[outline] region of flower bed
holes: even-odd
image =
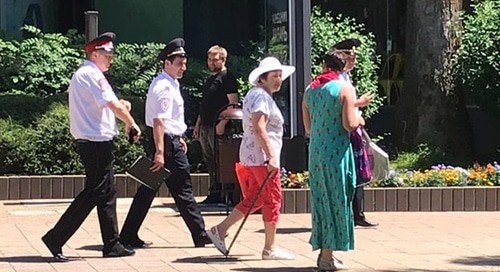
[[[447,166],[442,164],[434,166],[430,169],[424,170],[403,170],[391,171],[389,178],[382,181],[371,183],[368,187],[439,187],[462,186],[500,186],[500,165],[496,161],[483,166],[474,163],[473,167],[466,169],[459,167]],[[295,173],[288,171],[283,167],[280,172],[281,176],[281,182],[282,188],[309,188],[309,171]]]
[[[371,184],[370,187],[437,187],[460,186],[500,186],[500,166],[496,161],[483,166],[474,163],[473,167],[466,169],[460,167],[446,166],[442,164],[434,166],[430,169],[417,171],[391,171],[390,177],[385,180]]]
[[[281,168],[280,173],[281,183],[281,187],[284,188],[308,188],[309,186],[309,172],[307,171],[296,173],[290,172],[292,171],[287,171],[286,168]]]

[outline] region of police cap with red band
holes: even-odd
[[[108,52],[112,52],[114,51],[114,47],[113,42],[115,40],[116,34],[112,32],[105,32],[84,45],[84,49],[87,54],[94,52],[92,51],[100,50],[104,50]]]

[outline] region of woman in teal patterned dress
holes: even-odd
[[[355,113],[355,98],[350,85],[337,79],[345,64],[342,54],[335,51],[329,51],[323,59],[323,72],[314,79],[306,91],[302,104],[304,126],[306,131],[310,136],[309,151],[309,170],[310,174],[312,227],[310,242],[314,250],[321,249],[317,264],[320,271],[331,271],[348,269],[341,261],[333,256],[333,251],[346,251],[354,249],[354,227],[351,204],[354,193],[356,176],[354,159],[349,137],[349,132],[359,126],[359,119]]]

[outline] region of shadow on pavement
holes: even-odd
[[[194,249],[194,246],[176,246],[174,245],[170,246],[166,246],[160,245],[162,246],[158,246],[154,244],[153,245],[147,248],[141,249],[138,250],[145,250],[147,251],[149,249]]]
[[[500,269],[500,256],[475,256],[473,257],[469,257],[457,259],[452,260],[451,262],[457,264],[467,265],[476,266],[494,266]]]
[[[102,251],[102,245],[85,245],[87,246],[83,246],[79,248],[77,248],[77,250],[81,250],[98,251]]]
[[[247,268],[234,268],[231,270],[236,271],[249,271],[270,272],[308,272],[315,271],[314,269],[316,268],[312,267],[279,267],[275,268],[263,267],[251,267]]]
[[[280,234],[292,234],[306,232],[311,232],[311,228],[279,228],[278,226],[277,233]],[[265,230],[261,229],[255,232],[261,233],[264,233],[264,231]]]
[[[175,263],[219,263],[234,262],[238,262],[240,261],[239,257],[246,257],[251,255],[232,255],[228,257],[227,258],[219,255],[217,256],[209,256],[197,257],[179,258],[173,261]],[[249,259],[245,259],[245,261],[255,261],[250,259]],[[258,260],[261,261],[260,257]],[[256,271],[258,270],[253,270]]]
[[[444,270],[426,269],[417,269],[409,268],[409,269],[391,270],[372,270],[370,271],[385,272],[449,272],[452,270]],[[460,272],[474,272],[478,270],[465,270],[461,269]],[[493,271],[495,270],[490,270]]]
[[[32,206],[48,206],[59,205],[63,205],[72,204],[70,203],[74,200],[63,200],[56,199],[52,200],[33,200],[10,202],[6,202],[2,205],[9,206],[23,205]]]
[[[0,262],[13,263],[46,263],[51,261],[52,257],[32,256],[16,256],[12,257],[0,257]]]

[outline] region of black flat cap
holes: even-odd
[[[186,53],[184,49],[185,42],[184,39],[180,38],[176,38],[169,42],[160,52],[158,56],[158,60],[163,61],[167,58],[176,55],[183,57],[185,57]]]
[[[92,40],[88,42],[84,45],[84,49],[86,53],[90,53],[96,50],[102,49],[103,50],[110,52],[114,50],[113,40],[114,41],[116,37],[116,34],[112,32],[105,32],[100,35]]]
[[[353,50],[355,53],[357,46],[358,48],[361,44],[361,41],[357,39],[351,38],[347,39],[346,39],[332,46],[331,49],[340,50]]]

